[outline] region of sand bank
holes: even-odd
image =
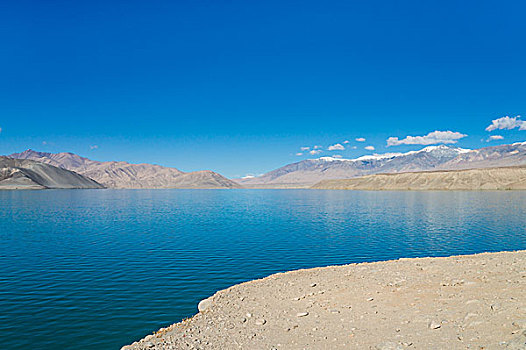
[[[237,285],[217,293],[199,304],[200,312],[192,318],[165,328],[123,349],[384,349],[526,349],[526,251],[518,251],[438,258],[404,259],[392,261],[357,264],[292,271]]]

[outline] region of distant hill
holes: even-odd
[[[284,166],[260,176],[247,179],[235,180],[247,187],[279,188],[288,187],[309,187],[322,180],[345,179],[381,173],[391,173],[465,169],[510,166],[526,164],[526,142],[514,144],[490,147],[473,150],[451,147],[443,145],[426,147],[421,150],[404,153],[390,153],[365,156],[354,159],[346,159],[327,157],[305,160]]]
[[[149,164],[133,164],[115,161],[103,162],[96,161],[70,153],[50,153],[27,150],[25,152],[9,155],[9,157],[20,159],[30,159],[79,173],[100,183],[109,188],[237,188],[242,187],[237,183],[232,181],[212,171],[200,171],[185,173],[175,168]]]
[[[4,157],[0,157],[0,189],[66,189],[81,188],[85,189],[92,188],[104,188],[102,185],[93,180],[68,170],[30,160],[23,160]]]
[[[382,174],[370,175],[351,179],[335,180],[324,180],[311,187],[314,189],[333,189],[356,190],[513,190],[526,190],[526,166],[521,166],[517,167],[485,168],[463,170],[434,171]]]

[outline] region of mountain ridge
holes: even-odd
[[[443,145],[426,147],[420,150],[403,153],[389,153],[364,156],[353,159],[345,159],[329,157],[322,157],[315,159],[309,159],[289,164],[257,177],[235,180],[247,187],[259,188],[280,187],[309,187],[323,180],[346,179],[381,173],[415,172],[437,170],[453,170],[510,166],[526,164],[526,142],[519,142],[515,144],[494,146],[473,150]]]
[[[69,152],[54,153],[46,152],[40,152],[29,149],[20,153],[12,153],[9,157],[20,159],[28,159],[48,164],[79,173],[109,188],[224,188],[241,188],[239,184],[215,172],[208,170],[185,173],[176,168],[144,163],[134,164],[123,161],[109,161],[105,162],[97,161]]]

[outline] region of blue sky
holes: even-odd
[[[466,135],[457,139],[459,147],[474,148],[526,140],[526,130],[520,130],[522,118],[497,124],[507,129],[486,130],[493,120],[506,116],[512,118],[526,112],[526,40],[525,6],[523,1],[270,1],[83,1],[21,1],[0,3],[0,155],[31,148],[50,152],[69,151],[98,160],[125,160],[131,162],[150,162],[186,170],[211,169],[232,177],[262,173],[294,161],[333,154],[351,157],[374,153],[406,151],[425,147],[408,143],[430,139],[415,139],[387,147],[389,137],[423,136],[438,130]],[[330,151],[326,148],[339,142],[346,150]],[[503,136],[503,140],[486,141],[491,134]],[[308,154],[317,144],[320,154]]]

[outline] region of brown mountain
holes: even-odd
[[[240,188],[240,185],[212,171],[183,172],[175,168],[166,167],[150,164],[133,164],[115,161],[103,162],[96,161],[70,153],[50,153],[28,150],[21,153],[16,153],[8,156],[12,158],[33,160],[76,172],[110,188]]]

